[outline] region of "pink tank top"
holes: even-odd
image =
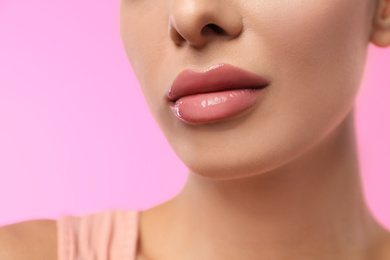
[[[138,234],[138,222],[139,212],[128,210],[108,210],[100,212],[78,216],[69,215],[61,217],[56,220],[57,225],[58,249],[58,260],[136,260],[136,253]]]

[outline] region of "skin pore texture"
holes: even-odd
[[[390,259],[390,234],[376,222],[366,205],[362,191],[354,131],[354,106],[364,69],[368,46],[370,42],[382,47],[390,45],[390,0],[280,0],[276,1],[254,0],[121,0],[121,34],[128,57],[153,115],[174,151],[189,169],[188,181],[180,193],[169,201],[141,213],[139,249],[137,260],[233,260],[252,259],[263,260],[328,259],[379,260]],[[189,124],[181,121],[172,113],[166,95],[172,82],[180,72],[186,69],[203,70],[220,63],[228,63],[265,77],[271,82],[255,107],[236,117],[211,123]]]

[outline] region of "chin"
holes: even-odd
[[[268,155],[262,155],[258,150],[256,157],[254,154],[250,155],[246,155],[242,153],[236,153],[230,152],[226,150],[217,154],[209,151],[201,153],[199,157],[199,153],[180,157],[191,173],[204,178],[212,180],[230,180],[263,175],[275,169],[280,167],[290,161],[292,157],[285,156],[280,150],[278,154],[272,153],[268,153]]]
[[[327,139],[337,140],[337,129],[345,127],[344,124],[340,124],[328,132],[307,131],[303,131],[294,135],[289,135],[285,134],[280,136],[275,135],[264,135],[269,137],[268,138],[256,136],[256,143],[253,138],[244,138],[240,140],[229,138],[224,139],[235,141],[222,143],[221,141],[213,142],[209,139],[203,140],[196,138],[197,142],[191,142],[187,141],[186,145],[176,143],[172,145],[177,155],[187,167],[191,173],[204,178],[215,180],[228,180],[252,177],[257,176],[267,176],[270,174],[276,174],[280,169],[292,166],[303,159],[313,156],[317,150],[326,147],[329,140]],[[220,133],[220,137],[224,136]],[[336,134],[335,137],[332,133]]]

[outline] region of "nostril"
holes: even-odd
[[[213,24],[208,24],[202,28],[201,34],[206,35],[210,33],[222,34],[226,34],[226,31],[217,25]]]

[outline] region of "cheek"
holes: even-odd
[[[266,47],[265,51],[271,64],[283,74],[292,71],[306,77],[310,76],[308,69],[314,73],[326,75],[326,71],[337,72],[333,77],[345,79],[344,74],[351,78],[355,76],[351,72],[360,71],[361,61],[365,59],[365,55],[368,39],[367,23],[368,19],[368,1],[344,0],[320,0],[316,1],[306,0],[298,0],[296,1],[284,1],[284,5],[278,1],[274,1],[265,8],[261,9],[263,19],[259,20],[259,27],[256,31],[260,32],[259,37]]]
[[[369,32],[368,28],[369,14],[369,8],[368,1],[336,0],[271,1],[262,7],[254,6],[251,10],[262,10],[257,13],[252,12],[247,22],[251,32],[252,42],[259,42],[262,60],[266,62],[270,73],[273,77],[268,99],[262,104],[263,110],[258,118],[269,118],[262,123],[262,132],[273,136],[272,132],[278,129],[278,140],[270,138],[266,141],[269,147],[279,147],[277,143],[283,140],[284,148],[278,150],[280,155],[282,150],[290,154],[298,153],[300,149],[307,148],[319,140],[339,123],[353,107],[356,95],[358,91],[364,67]]]
[[[253,40],[262,43],[264,56],[274,77],[273,83],[275,86],[272,90],[273,100],[283,101],[273,111],[284,118],[288,115],[293,119],[299,116],[303,119],[310,120],[322,120],[322,124],[338,120],[337,116],[342,117],[353,104],[358,91],[365,61],[368,38],[369,5],[367,1],[343,0],[320,0],[316,1],[306,0],[295,1],[272,1],[258,9],[262,11],[252,16]],[[322,128],[321,122],[317,122]]]
[[[145,97],[152,110],[155,101],[151,100],[161,89],[161,85],[158,81],[164,73],[162,68],[166,67],[166,59],[167,52],[165,51],[169,42],[168,27],[168,17],[169,13],[166,1],[158,1],[146,0],[133,2],[124,0],[121,7],[121,36],[129,60],[136,75]]]
[[[257,33],[257,41],[262,43],[267,48],[263,51],[269,55],[267,57],[274,69],[298,70],[302,68],[322,68],[332,69],[335,65],[348,70],[356,64],[354,61],[361,61],[368,43],[368,1],[344,0],[319,0],[315,1],[305,0],[286,1],[273,1],[261,7],[255,6],[262,13],[252,13],[252,30]],[[281,62],[286,65],[281,66]],[[347,69],[343,65],[348,65]]]

